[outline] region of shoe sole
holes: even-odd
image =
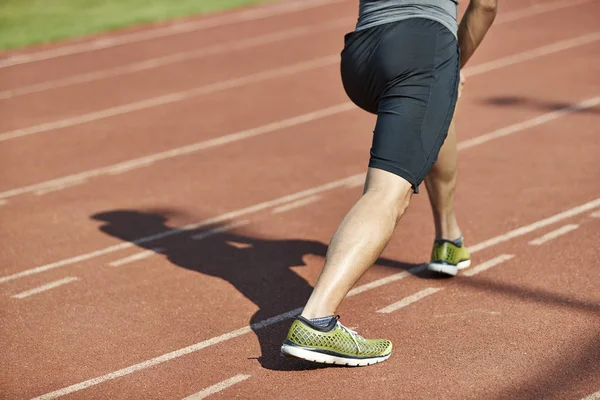
[[[453,276],[457,276],[458,270],[468,268],[471,264],[471,260],[466,260],[459,262],[456,266],[454,265],[438,263],[428,263],[427,269],[430,271],[441,273]]]
[[[308,361],[317,363],[356,367],[363,366],[367,366],[383,362],[391,356],[391,353],[386,356],[362,359],[357,359],[340,357],[324,354],[299,347],[284,344],[281,349],[283,355]]]

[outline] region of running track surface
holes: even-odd
[[[428,260],[433,230],[425,191],[414,200],[381,260],[363,277],[339,311],[344,322],[366,336],[391,338],[396,349],[390,361],[366,369],[322,368],[282,358],[278,352],[293,313],[306,300],[322,266],[326,245],[340,220],[360,194],[374,118],[349,104],[339,81],[338,62],[344,34],[353,28],[357,4],[347,0],[309,0],[279,3],[196,20],[5,55],[0,61],[0,203],[2,250],[0,269],[1,333],[0,397],[8,399],[190,399],[213,398],[284,399],[324,398],[333,399],[600,399],[600,162],[600,79],[599,0],[503,1],[497,23],[465,72],[469,78],[457,112],[461,170],[456,212],[474,258],[473,266],[454,279],[436,279],[418,266]]]

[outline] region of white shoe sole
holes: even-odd
[[[460,261],[457,266],[447,264],[435,263],[428,263],[427,269],[430,271],[447,274],[447,275],[456,276],[458,272],[458,270],[468,268],[471,264],[471,260]]]
[[[388,359],[391,355],[391,353],[385,356],[381,357],[361,359],[357,359],[340,357],[324,354],[299,347],[283,344],[281,351],[284,355],[293,357],[317,363],[328,364],[332,364],[344,366],[366,366],[382,362]]]

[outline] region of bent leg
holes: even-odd
[[[378,258],[386,246],[398,221],[405,211],[413,192],[417,193],[419,185],[435,163],[448,131],[456,103],[459,79],[459,55],[456,40],[450,31],[437,22],[421,19],[412,19],[380,28],[386,30],[382,40],[377,43],[375,54],[368,59],[373,63],[371,68],[380,81],[385,83],[378,94],[377,109],[377,118],[370,155],[368,175],[364,194],[345,218],[332,239],[328,252],[324,269],[301,316],[310,319],[332,315],[353,285]],[[348,73],[343,80],[351,89],[357,82],[353,73]],[[374,87],[365,92],[378,92]],[[362,79],[369,83],[368,75]],[[413,40],[418,33],[419,40]]]
[[[386,246],[398,222],[408,205],[413,190],[411,183],[400,177],[384,170],[369,168],[363,195],[346,216],[333,236],[327,253],[325,266],[302,314],[307,319],[333,315],[343,299],[354,284],[375,262]]]
[[[433,214],[436,239],[456,240],[462,235],[456,219],[454,207],[454,200],[457,181],[457,143],[455,125],[453,121],[449,128],[447,137],[439,153],[437,162],[435,163],[429,173],[425,178],[425,182]]]

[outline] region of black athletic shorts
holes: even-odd
[[[349,33],[345,37],[345,45],[341,55],[341,72],[344,89],[351,100],[359,107],[378,116],[375,128],[370,155],[369,167],[385,170],[403,178],[412,184],[414,192],[418,194],[418,187],[435,162],[446,136],[455,109],[459,82],[459,49],[455,36],[443,25],[435,21],[422,18],[411,18]]]

